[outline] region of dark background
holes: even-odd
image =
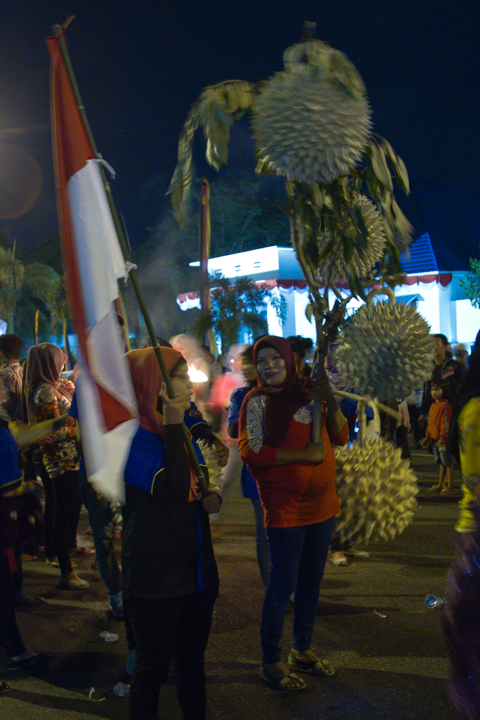
[[[256,82],[282,69],[282,50],[300,39],[304,19],[317,21],[317,37],[348,54],[364,78],[372,105],[375,131],[388,139],[407,164],[413,191],[410,200],[398,199],[415,226],[415,237],[429,229],[437,254],[440,246],[452,246],[443,260],[450,263],[461,254],[463,265],[478,248],[479,126],[479,3],[473,0],[450,2],[439,0],[326,0],[315,2],[258,0],[254,2],[172,1],[159,2],[100,0],[2,0],[0,7],[0,143],[16,144],[28,150],[39,162],[43,175],[43,192],[32,210],[15,220],[0,221],[0,229],[33,244],[40,233],[57,232],[49,121],[49,59],[44,41],[53,23],[62,23],[70,13],[77,17],[67,30],[70,54],[99,151],[118,172],[113,188],[117,205],[124,215],[134,246],[149,238],[149,229],[164,216],[169,202],[164,194],[175,165],[177,138],[189,108],[204,86],[234,77]],[[252,147],[246,122],[233,133],[229,170],[253,170]],[[197,144],[197,168],[204,171],[201,139]]]

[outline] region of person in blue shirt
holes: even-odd
[[[181,427],[185,412],[190,406],[192,387],[186,364],[179,352],[162,346],[161,350],[176,394],[173,400],[167,397],[162,375],[153,349],[132,350],[126,355],[131,371],[141,425],[133,440],[125,471],[126,495],[122,541],[122,578],[123,596],[133,630],[136,652],[129,698],[130,720],[156,720],[160,688],[167,680],[170,661],[174,658],[177,693],[184,720],[204,720],[206,704],[204,654],[209,635],[214,603],[218,593],[218,575],[210,534],[208,514],[219,511],[221,501],[218,492],[212,488],[203,498],[185,447]],[[197,456],[207,478],[208,474],[201,452],[193,440]]]
[[[16,570],[16,559],[14,549],[15,542],[18,537],[18,512],[12,512],[12,503],[15,499],[15,492],[19,487],[22,481],[22,472],[18,464],[18,455],[19,449],[8,427],[8,418],[0,409],[0,571],[0,643],[5,649],[7,656],[7,670],[29,669],[46,665],[52,657],[45,653],[36,653],[27,651],[16,622],[14,607],[15,591],[13,575]],[[0,682],[0,693],[8,689],[6,683]]]
[[[254,512],[256,531],[256,545],[257,557],[261,578],[264,586],[268,587],[270,576],[270,553],[264,521],[264,511],[259,496],[256,480],[251,474],[247,465],[243,462],[241,474],[241,484],[244,497],[250,499]],[[253,346],[248,346],[240,355],[242,373],[247,384],[243,387],[235,389],[231,394],[227,427],[228,434],[233,439],[238,439],[238,423],[240,412],[245,396],[257,383],[257,377],[253,359]]]

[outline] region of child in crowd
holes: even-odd
[[[430,492],[440,492],[445,495],[453,492],[454,459],[447,449],[448,435],[452,412],[452,408],[449,402],[449,388],[446,382],[432,383],[431,390],[433,401],[428,414],[426,436],[421,442],[422,447],[430,443],[435,461],[439,466],[439,482],[430,488]]]

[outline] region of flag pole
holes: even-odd
[[[175,394],[169,374],[159,346],[153,324],[136,276],[135,266],[131,266],[131,261],[123,231],[113,199],[110,186],[105,174],[102,164],[99,165],[100,170],[109,206],[121,249],[125,262],[130,264],[129,276],[143,316],[147,329],[166,386],[168,398],[174,399]],[[57,39],[71,84],[78,110],[91,146],[96,157],[100,158],[83,104],[66,45],[63,30],[60,25],[54,25],[52,30]],[[193,467],[198,480],[200,491],[204,496],[209,492],[207,483],[194,449],[189,431],[183,421],[181,427],[184,441]]]

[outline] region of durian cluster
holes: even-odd
[[[358,194],[355,204],[361,211],[368,234],[368,243],[361,253],[357,245],[348,261],[344,260],[343,247],[340,236],[336,246],[330,254],[324,260],[319,263],[317,270],[317,276],[322,278],[330,277],[339,282],[347,281],[350,276],[364,277],[368,275],[378,261],[383,257],[386,241],[384,222],[375,205],[366,196]],[[320,254],[332,238],[331,232],[326,231],[317,237],[317,246]],[[338,228],[338,235],[349,235],[353,229],[353,224],[349,216],[344,226]]]
[[[200,439],[197,443],[203,455],[209,474],[209,485],[220,488],[222,484],[222,471],[217,462],[214,450],[208,443]]]
[[[252,122],[259,162],[278,175],[297,181],[331,183],[339,176],[348,173],[361,158],[371,132],[370,108],[364,90],[363,81],[347,57],[318,40],[304,45],[300,44],[284,51],[285,71],[279,72],[263,84],[254,105]]]
[[[418,492],[416,477],[410,467],[409,461],[401,459],[401,451],[388,442],[380,439],[375,441],[367,441],[362,444],[356,443],[350,448],[346,446],[336,450],[336,487],[342,510],[336,519],[335,532],[342,542],[348,541],[361,544],[387,542],[403,532],[412,520],[417,505],[416,496]]]
[[[384,300],[375,304],[369,302],[359,308],[349,320],[343,330],[336,352],[337,369],[358,394],[378,397],[379,401],[408,396],[412,391],[418,389],[430,377],[433,366],[434,340],[430,334],[430,327],[414,308],[401,302],[387,304]]]

